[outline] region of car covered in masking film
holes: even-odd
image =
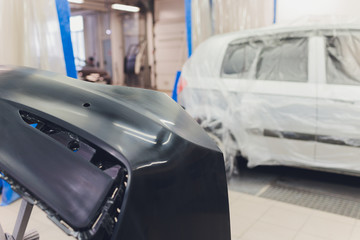
[[[24,233],[31,210],[31,205],[36,205],[42,209],[54,223],[69,235],[81,240],[116,240],[120,239],[159,240],[230,240],[230,223],[227,187],[224,163],[222,153],[201,127],[177,104],[164,94],[148,90],[115,86],[91,84],[54,73],[27,68],[1,66],[0,71],[0,169],[1,175],[24,200],[14,232],[14,239],[23,239]],[[8,233],[6,238],[0,226],[0,239],[13,239]]]
[[[292,26],[288,27],[273,27],[214,36],[200,45],[184,66],[178,88],[179,101],[185,108],[217,142],[224,153],[227,171],[231,174],[236,156],[247,159],[249,167],[264,165],[283,165],[319,169],[358,175],[360,167],[360,25],[333,25]]]

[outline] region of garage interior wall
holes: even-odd
[[[187,58],[187,51],[185,25],[185,17],[184,0],[155,0],[154,4],[155,12],[154,36],[155,54],[155,59],[156,63],[155,68],[157,89],[164,91],[171,91],[173,87],[175,77],[177,71],[181,70],[182,66]]]
[[[124,59],[125,55],[124,51],[123,30],[122,19],[121,15],[117,12],[116,11],[112,11],[110,17],[111,42],[111,50],[112,72],[112,80],[114,85],[123,85],[125,76],[124,71]]]
[[[29,0],[27,1],[0,1],[0,25],[2,34],[0,40],[0,64],[16,65],[36,68],[66,74],[65,64],[59,22],[55,1],[43,0]]]
[[[359,22],[359,17],[360,1],[356,0],[304,0],[300,1],[292,0],[277,0],[277,22],[283,24],[291,24],[295,23],[302,24],[306,23],[306,21],[310,22],[319,21],[322,23],[335,23],[340,20],[348,22],[352,22],[356,21]]]
[[[273,24],[273,1],[265,0],[247,0],[243,1],[233,0],[192,0],[192,27],[193,49],[203,41],[213,35],[252,28],[265,27]],[[180,70],[187,58],[187,49],[185,19],[184,1],[162,0],[155,0],[155,28],[154,26],[155,44],[156,78],[157,88],[160,90],[170,91],[173,87],[176,72]]]
[[[241,0],[243,1],[235,0],[192,0],[192,27],[193,47],[195,48],[202,42],[213,35],[256,28],[269,26],[273,24],[274,8],[274,2],[267,0]]]
[[[106,18],[108,14],[102,13],[92,13],[90,14],[86,14],[82,17],[84,17],[84,33],[86,60],[90,57],[94,58],[96,64],[100,64],[99,65],[100,68],[104,68],[104,61],[102,48],[101,44],[103,35],[103,26],[104,18]]]

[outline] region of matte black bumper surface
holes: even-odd
[[[226,179],[222,154],[207,135],[183,109],[164,94],[147,90],[98,85],[67,78],[57,74],[25,68],[0,68],[0,168],[22,195],[28,195],[38,202],[39,206],[48,213],[49,217],[66,231],[79,239],[184,240],[230,240],[229,210]],[[78,147],[74,150],[73,141]],[[29,125],[37,123],[35,128]]]

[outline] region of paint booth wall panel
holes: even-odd
[[[359,17],[360,1],[356,0],[304,0],[300,1],[294,0],[277,0],[277,15],[278,23],[285,24],[301,24],[309,22],[331,23],[338,23],[339,21],[352,22],[359,22]]]
[[[167,48],[165,49],[157,49],[155,53],[155,56],[157,60],[157,62],[166,61],[173,62],[184,63],[175,57],[181,55],[181,49],[177,48]]]
[[[166,75],[167,74],[163,74],[159,75],[157,79],[158,79],[158,86],[157,86],[159,90],[163,91],[168,92],[172,91],[173,85],[174,85],[175,75],[170,74]]]
[[[161,46],[161,49],[176,48],[183,45],[184,43],[184,39],[177,37],[174,36],[170,38],[158,39],[155,41],[155,45],[157,46]]]
[[[178,0],[155,0],[155,19],[154,32],[155,58],[156,64],[155,68],[156,74],[156,85],[159,90],[170,91],[173,89],[176,73],[178,71],[180,71],[187,58],[186,28],[185,25],[185,16],[184,1]]]
[[[159,34],[178,33],[184,33],[186,30],[185,22],[184,21],[176,22],[169,22],[171,23],[165,22],[161,22],[159,21],[157,25],[155,27],[154,31]]]
[[[183,0],[155,0],[155,21],[163,20],[174,21],[184,21],[185,17],[184,2]]]
[[[62,45],[62,41],[56,5],[56,1],[40,0],[35,1],[0,1],[0,24],[1,28],[0,47],[0,65],[9,65],[24,66],[66,74],[66,70],[64,54]]]
[[[179,70],[178,69],[182,67],[178,62],[168,62],[165,67],[164,63],[163,65],[157,65],[156,68],[156,72],[161,75],[172,75],[174,71],[175,72]]]

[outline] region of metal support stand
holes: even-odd
[[[15,240],[23,240],[24,238],[26,228],[33,208],[33,205],[29,203],[25,200],[23,198],[21,205],[18,215],[15,225],[13,233],[13,238],[14,236]]]
[[[6,238],[5,233],[2,228],[0,224],[0,240],[6,240]]]
[[[14,230],[12,235],[5,233],[0,224],[0,240],[39,240],[39,235],[37,231],[31,231],[25,235],[25,231],[28,224],[31,213],[33,208],[33,204],[30,203],[23,199],[20,207],[17,219],[15,225]]]

